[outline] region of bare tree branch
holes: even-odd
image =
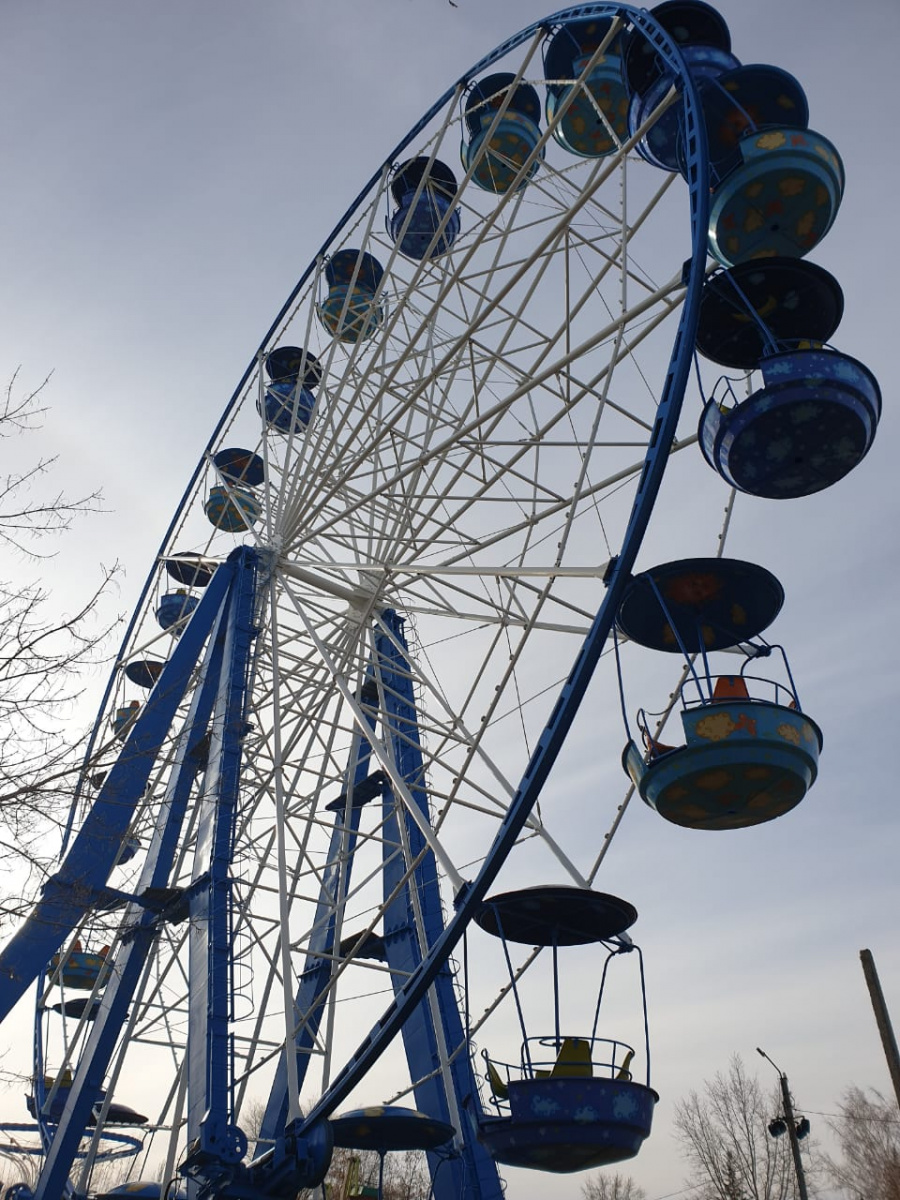
[[[887,1099],[875,1089],[864,1090],[852,1085],[845,1092],[839,1107],[839,1116],[828,1121],[839,1140],[842,1161],[828,1160],[828,1174],[849,1200],[900,1200],[900,1113],[895,1102]]]
[[[647,1195],[644,1189],[638,1186],[632,1177],[621,1175],[617,1172],[613,1175],[596,1174],[588,1177],[582,1186],[582,1196],[587,1200],[647,1200]]]
[[[676,1105],[674,1121],[676,1136],[691,1170],[689,1184],[696,1188],[695,1200],[795,1200],[796,1184],[788,1138],[771,1138],[767,1126],[773,1115],[780,1110],[780,1092],[766,1097],[755,1077],[748,1075],[742,1059],[735,1054],[726,1073],[705,1082],[702,1095],[694,1091]],[[807,1167],[807,1178],[815,1173]]]
[[[60,492],[50,497],[31,496],[32,486],[50,471],[57,459],[43,458],[20,470],[0,477],[0,544],[6,544],[32,559],[51,556],[34,549],[35,541],[69,528],[75,516],[101,510],[102,495],[99,490],[72,500]],[[50,379],[48,375],[37,388],[21,395],[17,393],[18,368],[7,386],[5,395],[0,402],[0,438],[23,434],[38,428],[46,408],[41,406],[41,397]]]
[[[104,607],[118,568],[101,568],[96,586],[69,612],[60,612],[58,601],[41,583],[16,580],[20,564],[0,561],[0,865],[15,872],[15,884],[8,884],[0,901],[0,920],[18,917],[28,906],[22,896],[31,896],[51,868],[60,847],[59,831],[66,820],[77,777],[83,767],[85,732],[73,726],[87,677],[107,658],[107,638],[119,620],[104,617]],[[0,477],[0,545],[31,561],[50,558],[56,549],[49,539],[67,529],[76,515],[99,511],[99,491],[73,500],[58,492],[42,497],[35,488],[56,460],[45,458]],[[50,376],[31,392],[20,389],[16,372],[0,399],[0,438],[25,436],[39,428],[45,410],[41,401]],[[38,553],[33,543],[47,539],[49,549]]]

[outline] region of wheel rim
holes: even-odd
[[[237,1030],[252,994],[251,1032],[236,1039],[236,1112],[256,1106],[294,1013],[285,1018],[310,955],[330,965],[316,1048],[322,1069],[311,1095],[327,1089],[390,990],[390,971],[371,958],[340,959],[315,943],[316,907],[335,819],[328,813],[360,758],[359,735],[374,717],[370,766],[387,776],[401,812],[417,807],[397,749],[421,741],[434,829],[422,831],[441,867],[444,906],[480,865],[556,702],[558,691],[604,596],[603,578],[628,536],[634,494],[657,423],[658,403],[680,317],[684,260],[697,255],[685,189],[624,152],[594,160],[565,155],[546,128],[542,143],[518,172],[528,185],[496,196],[464,180],[457,200],[463,228],[450,253],[417,263],[398,254],[383,229],[390,171],[365,193],[325,248],[329,256],[348,248],[374,255],[386,269],[372,296],[377,335],[361,320],[352,339],[333,338],[319,317],[324,294],[324,254],[316,261],[263,345],[263,352],[293,342],[309,349],[322,365],[310,419],[265,428],[267,386],[260,355],[210,444],[209,455],[237,445],[259,454],[265,465],[261,515],[251,531],[211,529],[203,508],[213,486],[234,494],[234,482],[208,466],[187,492],[162,550],[220,559],[236,539],[256,545],[262,564],[258,638],[236,844],[233,980]],[[167,925],[142,983],[115,1072],[140,1079],[164,1043],[174,1065],[154,1102],[154,1124],[169,1141],[168,1165],[183,1152],[174,1133],[181,1120],[187,998],[183,961],[189,929]],[[392,888],[402,887],[416,854],[375,799],[364,806],[349,875],[339,872],[336,941],[384,933],[383,844],[398,840]],[[534,871],[533,844],[541,844],[542,868],[585,884],[594,855],[579,857],[534,816],[523,856]],[[460,115],[461,87],[423,123],[421,154],[454,162]],[[172,634],[160,632],[153,615],[156,577],[126,641],[122,662],[163,656]],[[386,662],[409,679],[421,737],[410,736],[390,699]],[[174,748],[163,752],[131,832],[145,841]],[[196,802],[182,839],[172,885],[184,884],[194,869]],[[535,30],[510,49],[517,76],[540,74]],[[435,929],[411,898],[415,946],[424,958]],[[102,716],[124,702],[124,683],[115,684]],[[115,876],[123,890],[141,863]],[[100,920],[115,939],[116,917]]]

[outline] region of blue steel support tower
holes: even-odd
[[[335,965],[345,952],[353,953],[356,936],[341,937],[342,901],[350,887],[356,843],[364,807],[380,794],[382,813],[384,934],[367,939],[359,949],[388,963],[395,992],[415,972],[445,929],[435,860],[418,825],[381,771],[369,772],[373,749],[358,729],[350,749],[345,791],[329,806],[336,816],[304,970],[295,999],[297,1076],[302,1085],[319,1032]],[[502,1189],[497,1169],[470,1127],[478,1102],[451,968],[445,963],[426,997],[411,1014],[401,1033],[412,1078],[422,1081],[415,1087],[416,1109],[453,1126],[459,1133],[452,1155],[432,1164],[435,1200],[500,1200]],[[373,732],[380,734],[413,802],[426,822],[431,820],[415,696],[403,620],[395,610],[383,610],[376,624],[373,659],[359,699]],[[282,1053],[261,1126],[260,1145],[276,1144],[289,1120],[287,1065]],[[382,727],[376,730],[371,712],[382,712]],[[417,864],[408,878],[408,863]]]

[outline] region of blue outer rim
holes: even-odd
[[[317,265],[370,192],[382,179],[384,168],[398,161],[415,138],[454,96],[484,70],[541,30],[549,32],[557,25],[580,19],[621,15],[649,35],[678,78],[689,115],[693,118],[695,145],[686,170],[699,172],[691,184],[692,244],[689,285],[682,312],[689,308],[693,316],[685,331],[680,323],[673,354],[673,363],[687,331],[690,335],[687,359],[692,352],[699,307],[699,289],[697,285],[698,227],[705,265],[709,202],[706,139],[699,98],[676,45],[646,11],[626,4],[590,3],[564,8],[522,29],[481,59],[447,89],[380,164],[325,239],[285,301],[258,346],[215,427],[177,505],[125,631],[110,678],[103,695],[85,754],[85,765],[90,760],[103,714],[116,681],[118,666],[146,600],[154,585],[157,567],[211,451],[273,335]],[[61,853],[65,851],[82,795],[83,779],[78,779],[63,835]],[[632,529],[630,525],[623,547],[623,555]],[[643,491],[647,469],[640,483]]]
[[[646,530],[675,434],[691,365],[707,252],[709,205],[709,175],[705,131],[699,97],[676,44],[647,11],[623,4],[600,2],[565,8],[524,28],[491,51],[447,89],[382,162],[326,238],[272,322],[219,419],[178,504],[126,630],[117,659],[118,664],[156,578],[156,564],[162,556],[211,449],[240,398],[259,358],[315,267],[381,177],[385,166],[397,161],[421,131],[466,84],[513,49],[541,31],[569,21],[619,15],[646,35],[673,73],[681,92],[687,132],[687,179],[690,197],[692,251],[682,277],[687,289],[657,415],[620,554],[611,562],[605,597],[478,876],[456,898],[456,912],[415,976],[411,978],[302,1124],[304,1131],[334,1112],[399,1031],[461,939],[527,819],[572,724],[614,622],[616,611]],[[119,670],[113,669],[84,758],[87,762]],[[80,799],[81,785],[79,781],[62,841],[65,850]]]

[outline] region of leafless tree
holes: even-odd
[[[97,580],[73,606],[61,602],[36,575],[41,561],[53,557],[57,538],[77,516],[99,510],[100,492],[93,492],[74,499],[51,489],[45,495],[40,488],[57,460],[43,456],[29,463],[17,444],[6,460],[17,460],[17,468],[0,477],[0,859],[17,865],[15,892],[20,897],[30,892],[59,848],[59,839],[49,834],[66,814],[84,751],[72,719],[88,671],[101,661],[113,621],[103,618],[103,603],[116,568],[99,570]],[[46,379],[31,391],[20,387],[17,372],[0,401],[0,439],[28,438],[41,424]],[[0,919],[16,914],[18,905],[5,896],[0,904]]]
[[[50,472],[57,460],[56,456],[40,458],[0,477],[0,541],[29,557],[47,557],[35,545],[52,535],[70,527],[73,517],[98,510],[102,496],[99,490],[74,500],[59,492],[49,496],[34,495],[33,489],[36,483]],[[6,440],[38,429],[46,410],[42,398],[50,377],[31,390],[19,388],[18,369],[9,382],[0,405],[0,437]]]
[[[849,1200],[900,1200],[900,1112],[895,1101],[887,1099],[875,1089],[866,1090],[853,1086],[846,1090],[839,1106],[839,1115],[829,1122],[839,1141],[841,1152],[840,1162],[829,1158],[827,1165],[829,1176]]]
[[[349,1197],[374,1194],[379,1177],[379,1155],[373,1151],[356,1151],[336,1147],[326,1179],[326,1191],[335,1200],[345,1200]],[[389,1153],[385,1156],[383,1182],[383,1200],[428,1200],[431,1194],[431,1182],[424,1153],[410,1151]],[[322,1187],[300,1191],[297,1200],[320,1200]]]
[[[630,1176],[621,1175],[617,1172],[613,1175],[596,1174],[587,1178],[582,1187],[582,1194],[585,1200],[646,1200],[646,1193],[644,1189],[638,1186]]]
[[[726,1074],[719,1074],[705,1083],[702,1094],[694,1092],[676,1105],[674,1122],[676,1134],[691,1171],[689,1182],[696,1189],[692,1200],[793,1200],[798,1193],[788,1137],[774,1138],[768,1134],[768,1124],[781,1107],[781,1094],[766,1095],[755,1076],[749,1075],[741,1058],[735,1055]],[[807,1178],[809,1182],[815,1171],[808,1167]]]

